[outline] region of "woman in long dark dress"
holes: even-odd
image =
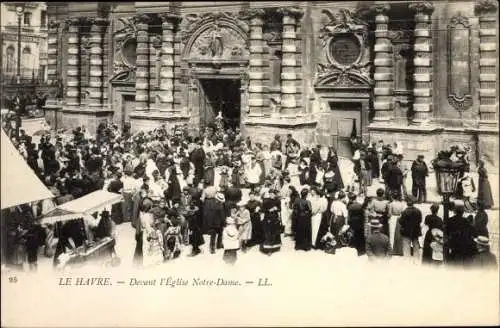
[[[262,207],[264,217],[262,222],[262,226],[264,234],[264,240],[261,246],[261,252],[270,255],[275,252],[279,251],[281,247],[281,219],[280,215],[281,209],[281,204],[280,200],[276,198],[276,190],[269,190],[267,197],[265,196],[263,200]]]
[[[175,166],[172,166],[170,174],[168,181],[168,186],[164,193],[165,198],[170,201],[171,201],[171,205],[180,201],[181,197],[181,193],[182,193]]]
[[[250,191],[249,196],[249,200],[246,206],[250,213],[252,230],[251,234],[251,238],[247,245],[249,247],[261,244],[263,241],[263,234],[261,218],[261,214],[260,212],[262,204],[256,197],[257,193],[254,191]]]
[[[315,246],[318,249],[324,249],[324,245],[321,241],[321,240],[326,233],[330,231],[331,233],[331,222],[332,218],[331,205],[334,199],[334,192],[330,192],[326,194],[327,206],[326,210],[323,212],[321,222],[319,227],[318,234],[316,239]]]
[[[312,227],[311,223],[312,213],[311,204],[309,200],[307,200],[308,192],[307,188],[301,191],[301,198],[297,199],[294,205],[292,216],[295,217],[295,249],[309,251],[311,248],[312,242],[311,237],[312,239]]]
[[[442,218],[437,215],[439,208],[439,204],[434,204],[430,206],[431,214],[426,216],[424,222],[426,226],[427,224],[428,229],[425,235],[423,244],[422,257],[422,263],[427,263],[425,264],[433,263],[432,255],[432,251],[431,244],[434,240],[432,233],[432,229],[436,229],[443,230],[443,222]]]
[[[333,147],[330,147],[330,150],[329,150],[327,162],[330,163],[330,169],[335,173],[334,178],[335,182],[339,189],[343,189],[344,187],[343,179],[342,178],[338,163],[338,157]],[[327,171],[326,169],[325,172]]]
[[[300,196],[298,192],[294,186],[289,186],[290,191],[288,208],[289,206],[290,213],[292,213],[291,218],[291,231],[293,236],[295,235],[296,227],[296,218],[293,214],[293,211],[294,205],[299,198]]]
[[[200,210],[202,207],[201,201],[199,199],[195,200],[192,200],[192,204],[187,208],[186,219],[188,223],[190,234],[189,242],[192,246],[192,251],[190,256],[194,256],[198,255],[201,251],[199,247],[204,244],[203,233],[203,219],[202,214]]]
[[[494,205],[491,188],[488,178],[487,171],[484,166],[484,163],[481,159],[478,163],[478,172],[479,176],[477,201],[483,203],[485,209],[490,209]]]

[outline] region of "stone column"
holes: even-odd
[[[415,72],[413,76],[414,86],[413,94],[414,96],[413,111],[414,111],[412,123],[416,124],[420,124],[431,119],[432,107],[432,91],[433,87],[432,68],[432,38],[431,29],[432,25],[431,16],[434,10],[432,3],[427,2],[410,3],[409,8],[415,12],[415,18],[416,24],[415,28],[414,61],[414,66]]]
[[[88,105],[91,107],[102,107],[103,103],[103,32],[105,27],[108,23],[107,19],[99,18],[94,18],[89,22],[92,24],[90,30],[90,63],[89,94]]]
[[[263,108],[265,104],[264,97],[263,82],[265,78],[264,67],[264,46],[263,31],[264,17],[265,13],[263,9],[251,9],[247,11],[250,21],[250,33],[249,48],[250,52],[249,69],[249,80],[248,93],[249,93],[248,106],[250,115],[255,114],[259,115],[263,113]]]
[[[285,115],[296,115],[300,105],[300,77],[300,73],[297,61],[299,58],[296,42],[297,37],[296,33],[297,25],[297,21],[302,17],[303,13],[300,9],[292,7],[293,8],[284,8],[280,9],[280,13],[283,15],[282,22],[283,26],[282,39],[282,58],[281,81],[281,113]]]
[[[67,20],[68,28],[67,34],[68,42],[67,71],[67,82],[66,105],[71,106],[80,106],[80,43],[80,34],[79,36],[81,20],[78,18],[72,18]]]
[[[374,51],[375,55],[374,64],[375,69],[374,74],[374,113],[373,122],[383,122],[390,121],[393,117],[393,53],[392,44],[389,38],[389,33],[388,26],[389,18],[387,14],[390,8],[387,4],[374,5],[376,27],[375,34],[375,40]]]
[[[51,20],[48,25],[49,30],[48,31],[48,66],[47,70],[48,78],[48,83],[53,84],[57,83],[58,75],[57,59],[58,57],[58,32],[60,23],[59,21]]]
[[[498,76],[497,73],[497,63],[498,59],[497,50],[497,2],[493,0],[482,0],[477,3],[475,7],[477,15],[479,16],[480,54],[480,75],[479,79],[480,83],[479,98],[480,103],[479,105],[480,127],[494,127],[498,126],[497,83]]]
[[[174,111],[174,29],[181,19],[178,16],[171,13],[167,13],[159,15],[162,20],[162,32],[161,55],[160,82],[160,98],[161,104],[160,111]]]
[[[137,47],[136,54],[137,52],[136,69],[136,93],[135,102],[136,104],[135,111],[147,111],[149,108],[149,51],[150,53],[148,31],[150,18],[146,15],[135,16],[136,21],[137,37]]]

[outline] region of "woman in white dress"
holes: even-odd
[[[289,175],[291,180],[290,183],[293,186],[297,189],[300,189],[301,184],[300,183],[300,177],[299,179],[300,173],[299,168],[297,162],[297,160],[293,159],[289,162],[288,167]]]
[[[161,231],[155,225],[153,216],[150,212],[148,208],[144,208],[144,211],[141,211],[139,216],[141,227],[142,232],[143,260],[143,267],[149,267],[163,262],[163,240]]]
[[[312,212],[311,225],[312,238],[311,240],[313,248],[315,248],[319,229],[321,223],[322,217],[323,212],[327,209],[327,200],[321,196],[317,188],[312,186],[310,193],[310,198],[309,198],[311,205]]]
[[[242,200],[236,204],[238,209],[236,214],[237,218],[236,223],[238,227],[240,243],[242,251],[246,252],[247,248],[247,242],[251,239],[252,233],[252,227],[250,213],[246,206],[247,202]]]

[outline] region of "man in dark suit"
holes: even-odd
[[[398,159],[396,157],[392,157],[392,163],[388,167],[386,180],[386,184],[388,193],[388,197],[393,197],[391,196],[395,191],[399,195],[401,195],[402,191],[403,176],[403,172],[397,164]]]
[[[389,237],[381,232],[382,224],[376,218],[370,221],[369,225],[372,230],[370,235],[367,239],[366,244],[366,254],[370,260],[391,258],[392,250],[390,243]]]
[[[189,157],[190,160],[193,164],[195,168],[193,185],[194,184],[196,187],[203,178],[204,172],[205,153],[201,145],[202,145],[202,141],[198,138],[196,141],[194,150],[191,153]]]
[[[400,232],[401,232],[403,247],[403,256],[408,257],[413,257],[413,260],[417,261],[420,257],[420,247],[418,239],[421,235],[422,214],[420,210],[414,206],[415,198],[410,196],[407,202],[407,207],[402,213],[399,221],[401,228]],[[413,248],[413,254],[411,253]]]
[[[474,230],[472,226],[472,222],[470,222],[463,216],[464,212],[464,205],[456,205],[454,208],[455,215],[446,220],[445,221],[445,242],[448,241],[448,253],[446,258],[448,263],[461,266],[469,264],[472,260],[476,249],[474,241]]]
[[[418,203],[426,202],[427,193],[426,192],[426,178],[428,175],[428,169],[427,165],[424,161],[424,155],[418,155],[417,159],[413,162],[411,167],[412,177],[413,182],[412,185],[412,195],[417,198]]]

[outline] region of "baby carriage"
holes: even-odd
[[[167,223],[167,227],[164,233],[163,242],[164,240],[164,248],[163,246],[164,251],[163,256],[164,254],[164,260],[170,260],[176,258],[180,255],[181,251],[182,238],[181,227],[180,225],[175,225],[169,220]]]

